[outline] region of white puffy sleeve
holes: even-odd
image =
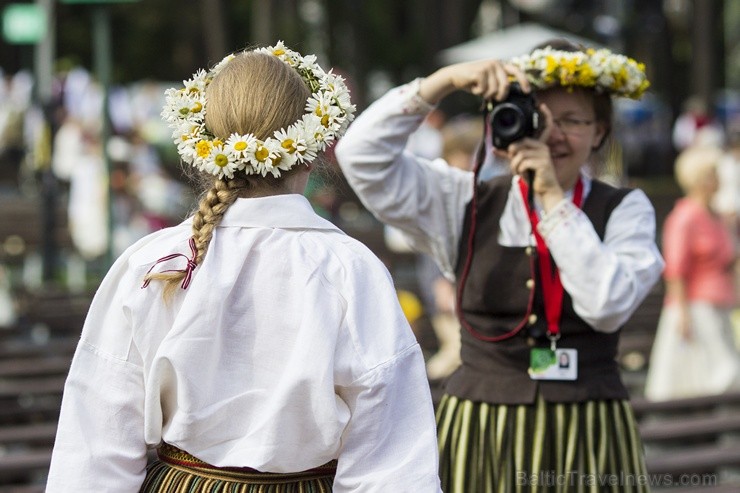
[[[50,493],[61,492],[138,491],[144,479],[148,452],[144,440],[144,383],[141,359],[132,341],[129,319],[125,306],[127,293],[138,287],[125,265],[126,260],[122,258],[113,266],[101,285],[92,302],[66,382],[46,490]]]
[[[642,302],[660,277],[664,263],[656,244],[655,212],[647,196],[641,190],[633,190],[625,196],[621,203],[614,209],[608,221],[603,242],[598,236],[589,220],[583,212],[568,201],[563,201],[542,220],[538,227],[559,269],[563,287],[571,295],[575,312],[597,331],[614,332],[627,321]]]
[[[400,307],[390,276],[375,258],[376,265],[369,268],[358,264],[352,266],[349,282],[342,286],[346,308],[337,354],[335,383],[336,393],[346,405],[350,416],[342,435],[334,492],[439,492],[438,457],[434,411],[422,353]]]

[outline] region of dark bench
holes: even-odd
[[[648,422],[640,424],[640,434],[643,440],[647,442],[689,441],[697,439],[712,440],[723,434],[732,433],[740,433],[740,412],[724,415],[707,415],[691,416],[678,419],[670,419]]]
[[[66,379],[66,375],[56,375],[52,376],[46,376],[26,378],[0,379],[0,399],[5,398],[15,398],[27,395],[61,395],[64,385]]]
[[[6,425],[13,424],[22,424],[32,422],[56,422],[59,416],[61,403],[61,394],[56,395],[30,396],[15,397],[0,399],[0,424]]]
[[[45,485],[39,484],[37,485],[16,485],[0,486],[0,493],[44,493],[45,489]]]
[[[641,437],[645,446],[647,469],[653,478],[666,475],[676,481],[684,475],[692,475],[690,479],[704,482],[688,488],[682,486],[679,490],[694,493],[734,491],[740,491],[738,483],[726,484],[723,478],[725,471],[740,471],[740,392],[732,392],[719,395],[705,396],[664,401],[652,401],[642,398],[633,398],[632,405],[639,424]]]
[[[0,359],[0,380],[10,377],[25,377],[52,376],[67,375],[71,361],[71,356],[41,356],[39,357],[13,358]]]
[[[740,391],[736,391],[715,395],[705,396],[677,399],[665,401],[651,401],[643,397],[636,397],[631,400],[632,407],[637,417],[648,414],[662,414],[667,415],[710,410],[725,406],[740,408]]]
[[[48,289],[36,292],[20,292],[16,294],[19,307],[19,317],[18,324],[26,330],[37,326],[43,327],[53,335],[79,335],[92,300],[92,293],[75,294],[64,291],[57,291]]]
[[[0,340],[0,426],[29,424],[43,422],[54,422],[58,419],[63,387],[77,342],[80,338],[75,337],[55,338],[43,343],[35,342],[26,337],[20,337]]]
[[[646,460],[649,473],[654,474],[670,474],[677,476],[684,474],[692,474],[713,473],[724,467],[740,467],[740,444],[720,446],[713,444],[687,448],[681,447],[665,452],[648,453]]]
[[[0,362],[6,359],[27,358],[34,358],[42,356],[59,356],[66,355],[71,357],[79,341],[79,335],[64,335],[52,338],[42,342],[36,342],[32,340],[24,333],[16,331],[13,337],[8,337],[4,339],[0,340]]]
[[[44,220],[41,200],[35,197],[13,196],[0,196],[0,244],[4,244],[10,248],[0,249],[0,259],[7,261],[14,257],[21,257],[29,250],[39,249],[43,241],[44,229]],[[68,228],[67,213],[67,204],[60,202],[57,206],[54,218],[55,225],[54,238],[57,244],[62,247],[70,247],[72,243]]]
[[[47,473],[51,460],[52,451],[51,447],[40,449],[36,449],[4,455],[0,461],[0,481],[12,484],[13,482],[22,484],[32,482],[34,476],[42,477]]]
[[[0,446],[7,447],[10,445],[27,444],[34,445],[53,445],[57,427],[57,422],[44,422],[42,423],[7,426],[0,426]]]

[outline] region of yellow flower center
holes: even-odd
[[[262,146],[259,146],[257,150],[255,152],[255,157],[258,161],[262,162],[266,160],[269,155],[269,151],[266,147]]]
[[[321,117],[321,123],[324,127],[328,127],[329,121],[329,115],[325,115]]]
[[[211,147],[211,143],[204,140],[202,140],[197,143],[195,147],[197,155],[202,158],[206,158],[210,153]]]
[[[199,113],[202,109],[203,107],[201,103],[196,101],[191,110],[194,113]]]
[[[216,154],[214,161],[217,166],[222,167],[226,166],[228,163],[228,159],[226,155],[222,154],[218,154],[217,156]]]
[[[281,147],[291,154],[295,152],[296,148],[294,140],[290,139],[286,139],[281,143]]]
[[[323,115],[323,113],[320,107],[321,106],[317,106],[314,112],[317,116],[322,117]]]
[[[273,53],[275,56],[279,56],[285,54],[285,50],[281,49],[275,49],[273,52]]]
[[[246,142],[242,141],[239,141],[234,144],[234,149],[237,151],[242,151],[246,149],[248,147],[247,146]]]
[[[183,107],[178,110],[179,114],[185,116],[190,112],[190,108],[186,107]]]
[[[222,141],[219,139],[214,139],[212,142],[213,146],[217,147],[221,147],[223,145],[223,141]]]

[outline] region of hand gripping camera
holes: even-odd
[[[544,122],[541,114],[538,110],[533,95],[524,93],[518,83],[514,82],[510,84],[508,96],[505,100],[495,103],[489,116],[493,146],[500,149],[506,149],[511,143],[526,137],[536,137],[540,132]]]

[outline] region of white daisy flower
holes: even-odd
[[[211,72],[213,77],[215,77],[228,63],[236,57],[237,56],[233,54],[229,54],[223,59],[215,66],[214,67]]]
[[[312,113],[317,116],[325,127],[329,128],[330,126],[337,117],[341,116],[341,109],[334,104],[330,94],[320,92],[313,95],[307,100],[306,107],[306,111]]]
[[[191,79],[183,81],[184,89],[185,94],[191,97],[197,98],[205,92],[206,84],[206,80],[207,72],[201,68]]]
[[[243,169],[248,164],[248,160],[247,156],[250,149],[254,147],[257,141],[256,137],[251,134],[243,135],[233,134],[226,140],[225,147],[226,151],[230,153],[238,163],[239,169]]]
[[[274,158],[277,156],[268,144],[263,141],[259,140],[255,140],[254,145],[248,148],[246,154],[246,158],[254,169],[255,172],[265,176],[269,167],[271,169]]]
[[[193,99],[189,97],[181,90],[169,89],[166,95],[166,99],[167,103],[163,109],[161,115],[168,123],[177,125],[179,123],[192,117]]]
[[[233,155],[226,151],[223,145],[213,145],[209,156],[203,160],[203,170],[211,174],[220,178],[234,178],[234,173],[237,169],[237,164]]]
[[[275,140],[276,138],[282,151],[292,155],[297,154],[301,154],[305,151],[307,147],[302,124],[295,124],[286,129],[282,129],[274,133]]]
[[[315,142],[317,151],[322,151],[326,149],[327,144],[333,140],[333,133],[322,124],[321,120],[314,113],[305,115],[304,116],[303,121],[305,128],[306,135],[310,136]]]
[[[285,151],[278,140],[274,139],[267,139],[264,144],[269,151],[270,159],[265,161],[265,165],[263,168],[263,175],[269,172],[275,177],[279,177],[281,173],[281,170],[289,170],[297,160],[295,156]]]

